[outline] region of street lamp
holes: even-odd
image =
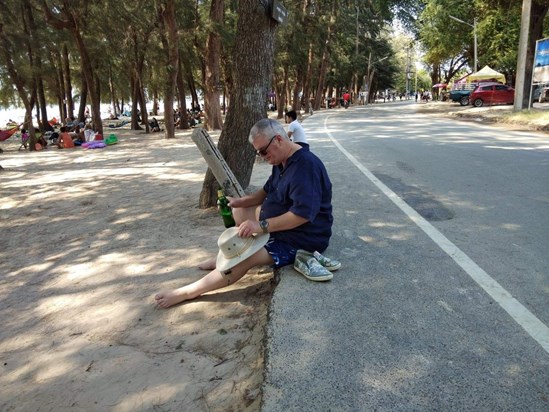
[[[457,21],[467,25],[473,28],[474,40],[474,72],[478,71],[477,70],[477,42],[476,21],[476,16],[474,19],[473,24],[468,23],[458,18],[451,15],[448,16],[451,18]]]

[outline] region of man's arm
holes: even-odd
[[[307,219],[297,215],[290,211],[278,216],[265,219],[268,223],[268,232],[275,232],[279,231],[290,230],[297,227],[302,225],[308,222]]]
[[[288,127],[287,134],[290,139],[292,138],[290,137],[294,134],[295,124],[293,122],[295,121],[291,121]]]
[[[270,233],[279,231],[290,230],[302,225],[308,221],[307,219],[297,215],[289,211],[284,214],[266,219],[268,223],[268,227],[267,231]],[[258,221],[254,220],[246,220],[239,225],[239,236],[244,237],[248,237],[256,233],[262,233],[263,231]]]
[[[245,196],[240,198],[228,197],[229,203],[230,208],[246,208],[261,205],[267,194],[263,189],[260,189],[254,193]]]

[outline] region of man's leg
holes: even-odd
[[[251,219],[258,220],[259,212],[259,207],[253,206],[255,207],[243,208],[238,208],[232,209],[233,213],[233,217],[237,226],[246,220]],[[214,270],[216,265],[216,258],[214,257],[203,262],[198,265],[198,268],[202,270]]]
[[[214,269],[202,278],[188,285],[169,291],[162,291],[155,295],[155,299],[158,305],[164,308],[167,308],[183,301],[193,299],[205,293],[222,288],[238,281],[253,267],[263,265],[271,265],[275,262],[264,247],[257,252],[228,271],[222,273]]]

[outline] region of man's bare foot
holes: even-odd
[[[163,308],[167,308],[191,298],[188,295],[182,288],[178,289],[162,291],[155,295],[155,300],[158,305]]]
[[[208,270],[210,271],[216,269],[216,258],[211,258],[207,260],[198,265],[198,268],[202,270]]]

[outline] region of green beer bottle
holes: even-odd
[[[236,225],[233,217],[231,208],[228,204],[229,202],[227,198],[225,197],[222,189],[218,189],[217,193],[218,195],[217,204],[219,212],[223,220],[225,228],[229,228]]]

